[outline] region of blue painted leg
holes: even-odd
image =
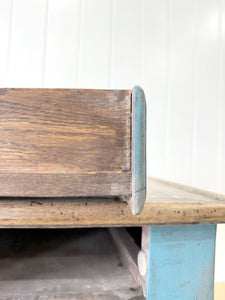
[[[147,300],[154,300],[213,300],[214,296],[214,265],[215,249],[216,225],[187,225],[183,226],[162,226],[150,227],[148,266],[147,287]]]

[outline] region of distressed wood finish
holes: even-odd
[[[142,210],[144,206],[146,197],[146,102],[144,93],[142,89],[137,85],[132,91],[132,143],[131,147],[132,167],[132,196],[130,202],[132,209],[133,215],[139,214]]]
[[[214,272],[215,252],[216,230],[216,225],[212,224],[206,224],[202,225],[170,226],[156,226],[150,227],[148,261],[147,300],[160,300],[165,299],[169,300],[180,299],[195,300],[193,299],[214,300]]]
[[[120,258],[123,263],[127,266],[136,284],[140,285],[140,277],[137,265],[137,256],[140,249],[139,248],[133,239],[130,235],[125,228],[109,228],[109,232],[112,238],[119,253]]]
[[[18,197],[41,197],[80,197],[106,196],[118,196],[129,195],[131,190],[131,172],[120,172],[111,173],[103,172],[94,173],[88,173],[63,174],[41,173],[0,173],[0,194],[8,197],[15,195]]]
[[[131,195],[130,136],[131,90],[82,90],[60,89],[0,89],[0,196],[87,196]]]
[[[74,200],[74,198],[65,198],[61,199],[57,198],[45,199],[38,198],[22,199],[14,199],[2,198],[0,202],[0,227],[93,227],[132,226],[178,224],[213,223],[220,223],[225,222],[225,196],[208,193],[195,189],[180,185],[176,185],[150,178],[148,180],[148,191],[147,200],[144,209],[140,215],[134,216],[126,202],[103,198],[99,199],[82,198]]]

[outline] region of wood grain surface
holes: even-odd
[[[30,197],[53,197],[70,197],[79,196],[83,197],[104,196],[129,196],[131,192],[131,172],[97,172],[99,173],[91,172],[83,173],[82,173],[59,174],[47,173],[0,173],[0,194],[5,196]]]
[[[81,227],[96,227],[131,226],[179,224],[218,223],[225,223],[225,196],[206,192],[191,188],[161,181],[149,177],[148,182],[148,192],[147,201],[141,214],[136,216],[133,215],[127,203],[122,201],[117,201],[114,199],[92,199],[84,198],[80,199],[68,198],[61,199],[57,198],[46,199],[36,198],[25,198],[21,200],[15,199],[2,198],[0,202],[0,227],[36,227],[40,228]]]
[[[122,192],[130,194],[130,128],[131,90],[100,90],[44,89],[0,89],[0,196],[94,196],[121,194]]]

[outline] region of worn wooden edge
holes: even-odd
[[[132,91],[132,131],[132,149],[131,153],[132,161],[132,197],[131,201],[132,211],[134,215],[140,214],[144,206],[145,201],[146,197],[146,104],[145,95],[143,91],[139,86],[135,86]]]
[[[54,88],[48,87],[50,88],[34,87],[29,88],[13,87],[1,87],[0,90],[0,92],[14,90],[14,91],[21,90],[36,91],[44,90],[52,92],[59,91],[77,91],[82,93],[85,91],[90,91],[88,92],[94,91],[99,92],[97,91],[104,92],[125,92],[130,93],[131,91],[131,89],[106,89],[88,88]]]
[[[0,172],[0,184],[1,196],[14,197],[35,197],[39,194],[39,197],[70,197],[87,196],[85,197],[94,196],[129,196],[131,188],[131,172],[92,172],[56,173],[6,173]],[[84,186],[84,181],[85,183],[85,189]]]
[[[201,223],[225,223],[225,202],[221,203],[187,203],[175,202],[171,203],[159,202],[146,203],[141,215],[134,216],[126,202],[116,201],[85,201],[79,202],[71,200],[62,199],[44,200],[39,198],[34,200],[19,200],[5,199],[0,201],[0,228],[22,228],[26,227],[33,228],[53,228],[94,227],[125,227],[127,226],[162,225],[196,224]]]
[[[140,276],[137,264],[137,257],[140,250],[140,249],[131,236],[127,231],[125,228],[109,228],[109,232],[114,242],[119,254],[120,258],[125,265],[127,265],[128,268],[134,280],[137,285],[140,285],[141,280],[141,276]]]
[[[62,228],[85,227],[117,227],[153,225],[174,225],[208,223],[225,223],[225,196],[199,190],[178,184],[174,184],[152,178],[148,178],[148,197],[141,215],[133,215],[127,203],[123,201],[116,201],[116,199],[103,197],[94,199],[86,198],[70,198],[66,197],[62,198],[8,198],[0,197],[0,228],[33,228]]]
[[[162,189],[166,186],[167,187],[169,187],[173,189],[177,189],[177,190],[191,193],[196,196],[204,196],[211,199],[211,200],[220,201],[225,201],[225,195],[213,192],[207,190],[203,190],[196,187],[190,186],[183,184],[166,180],[160,178],[149,176],[148,175],[149,187],[150,187],[152,183],[156,183],[157,185],[161,185]],[[148,188],[148,196],[147,194],[148,201],[151,201],[151,187],[150,190]],[[174,195],[172,193],[171,195],[171,199],[174,199]]]

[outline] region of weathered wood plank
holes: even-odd
[[[0,89],[0,157],[0,171],[42,173],[51,172],[130,171],[130,91],[83,90],[59,89]]]
[[[148,189],[147,190],[147,197],[146,202],[162,202],[167,203],[174,202],[178,202],[185,205],[189,205],[190,203],[194,204],[198,204],[200,203],[204,204],[208,203],[223,204],[225,200],[225,195],[219,194],[204,190],[202,190],[192,187],[180,184],[159,179],[158,178],[148,177],[147,182]]]
[[[104,172],[83,173],[77,172],[79,173],[63,173],[59,174],[45,173],[0,173],[0,194],[5,196],[30,197],[53,197],[88,197],[99,196],[103,197],[110,196],[129,196],[131,189],[131,172],[110,172],[112,173]]]
[[[0,227],[93,227],[132,226],[155,225],[177,224],[212,223],[225,223],[225,196],[207,193],[191,188],[176,185],[152,179],[148,179],[148,197],[143,210],[141,214],[134,216],[126,202],[118,201],[111,199],[98,199],[78,198],[76,200],[73,198],[51,198],[47,199],[35,198],[22,199],[4,198],[2,197],[0,201]]]
[[[114,181],[110,185],[106,177],[106,184],[103,175],[96,176],[96,187],[93,182],[89,185],[89,180],[82,182],[83,194],[77,185],[81,183],[78,178],[73,187],[68,185],[76,178],[75,173],[93,173],[89,176],[93,178],[94,173],[108,172],[108,174],[130,172],[130,136],[131,90],[101,90],[45,89],[0,89],[0,182],[0,196],[24,196],[28,195],[41,196],[56,196],[56,192],[59,191],[58,196],[74,195],[72,196],[87,195],[86,189],[92,195],[101,196],[104,190],[105,195],[110,195]],[[123,179],[125,193],[131,187]],[[97,183],[102,180],[103,188]],[[61,174],[68,174],[61,180]],[[74,191],[68,194],[66,190]],[[32,193],[26,191],[34,189]],[[43,182],[46,176],[46,184]]]
[[[137,264],[137,257],[140,250],[138,246],[130,235],[125,228],[109,228],[109,232],[114,242],[119,254],[121,260],[128,268],[133,278],[137,285],[140,285],[140,279],[141,281]]]
[[[80,202],[72,200],[60,200],[56,199],[50,200],[44,200],[40,199],[18,200],[0,200],[0,227],[52,227],[95,227],[132,226],[177,224],[210,223],[225,223],[225,203],[221,204],[208,203],[206,204],[201,203],[194,205],[183,205],[175,202],[166,206],[165,203],[155,203],[147,204],[142,212],[140,216],[133,216],[127,203],[119,201],[115,202],[111,201],[88,201]]]

